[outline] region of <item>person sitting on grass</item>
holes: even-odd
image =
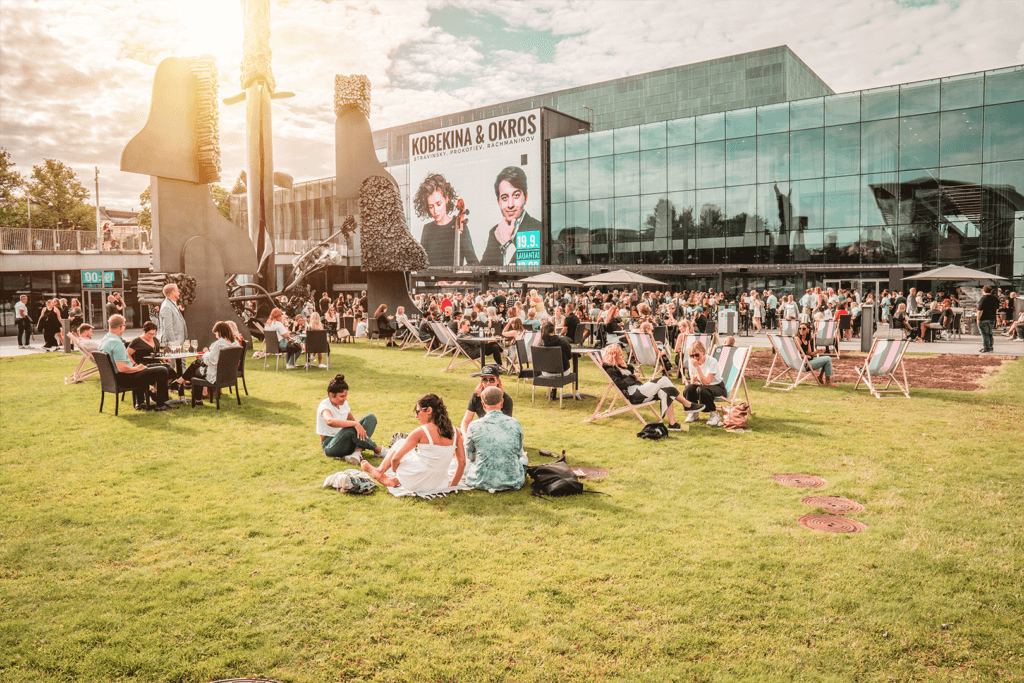
[[[500,375],[500,368],[493,365],[486,365],[481,371],[479,383],[471,396],[467,409],[461,424],[461,429],[464,435],[475,417],[482,418],[486,412],[481,400],[482,392],[491,387],[496,387],[502,390],[503,402],[501,408],[501,412],[510,418],[513,414],[513,400],[504,390]]]
[[[823,351],[816,349],[815,336],[809,324],[800,323],[796,337],[801,353],[806,360],[809,369],[819,371],[816,380],[820,385],[837,386],[831,378],[834,374],[831,357],[827,355],[821,355]]]
[[[602,367],[623,394],[633,404],[645,403],[657,397],[661,402],[661,415],[668,420],[668,429],[672,431],[681,431],[681,426],[676,422],[674,412],[674,402],[679,402],[688,411],[692,409],[699,410],[700,406],[683,397],[668,377],[663,376],[656,380],[643,383],[637,378],[633,366],[626,364],[622,349],[618,344],[610,344],[604,348],[602,356]]]
[[[727,392],[718,363],[713,357],[707,354],[705,345],[699,339],[691,344],[688,352],[689,374],[691,381],[684,389],[683,394],[685,398],[695,406],[701,406],[704,412],[710,413],[707,425],[711,427],[722,426],[721,416],[715,408],[714,398],[727,396]],[[693,411],[686,418],[687,423],[696,422],[700,411]]]
[[[337,374],[329,383],[327,389],[328,396],[320,402],[317,409],[316,432],[320,437],[323,451],[327,457],[342,459],[351,464],[359,465],[362,460],[362,450],[371,450],[376,455],[384,457],[388,454],[388,449],[380,447],[371,440],[377,424],[376,416],[370,413],[357,421],[352,413],[347,400],[349,392],[349,387],[343,374]]]
[[[463,438],[460,432],[454,428],[442,399],[434,394],[426,394],[415,403],[414,412],[419,424],[403,441],[396,443],[377,468],[365,460],[360,467],[377,481],[390,488],[399,487],[414,493],[427,494],[441,491],[460,485],[465,467],[465,455]],[[455,461],[455,471],[451,472],[453,457]]]
[[[466,460],[472,461],[467,473],[467,484],[473,488],[492,491],[521,489],[525,482],[525,465],[528,461],[525,454],[523,430],[520,422],[504,411],[503,400],[512,400],[497,386],[492,385],[483,390],[480,399],[485,415],[473,422],[465,433]]]

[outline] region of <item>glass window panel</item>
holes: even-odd
[[[639,261],[640,245],[640,199],[638,195],[629,197],[618,197],[614,200],[615,214],[614,220],[615,260],[619,263],[635,263]]]
[[[725,151],[724,141],[696,144],[696,156],[697,188],[721,186],[725,185]]]
[[[1024,271],[1024,251],[1021,247],[1024,242],[1024,210],[1019,201],[1014,201],[1010,198],[1024,196],[1024,160],[984,165],[984,183],[987,188],[1012,188],[1014,193],[989,191],[983,193],[982,212],[988,219],[979,238],[979,252],[986,255],[980,266],[999,265],[1000,274],[1006,276],[1012,273],[1018,275]]]
[[[983,109],[979,107],[972,109],[964,109],[953,111],[948,111],[941,114],[940,161],[944,166],[979,163],[982,157],[982,129]]]
[[[614,159],[615,167],[615,196],[621,196],[635,194],[639,194],[639,153],[615,155]]]
[[[800,130],[821,127],[824,125],[823,109],[823,98],[814,98],[810,99],[795,101],[790,103],[790,124],[791,130]]]
[[[861,172],[867,173],[895,171],[898,166],[899,142],[899,119],[887,119],[884,120],[864,122],[861,126]]]
[[[861,92],[861,120],[865,121],[899,117],[899,85],[865,91]]]
[[[757,214],[757,185],[747,185],[726,188],[726,205],[725,234],[729,239],[726,244],[733,251],[729,256],[730,262],[741,263],[753,263],[757,261],[757,240],[763,224]]]
[[[724,236],[725,188],[718,188],[709,190],[699,190],[696,194],[696,207],[698,218],[697,240],[698,262],[703,263],[715,263],[715,247],[724,252],[725,243]]]
[[[1021,100],[1024,100],[1024,66],[1016,66],[985,73],[985,105]]]
[[[749,108],[747,109],[726,112],[726,138],[740,138],[756,135],[756,108]]]
[[[590,222],[590,215],[589,202],[584,201],[582,202],[570,202],[565,204],[565,226],[572,228],[589,228]]]
[[[589,154],[589,136],[584,134],[565,137],[565,160],[568,161],[582,159],[586,158]]]
[[[937,165],[939,158],[938,133],[939,117],[937,113],[919,116],[908,117],[900,119],[900,169],[924,168]]]
[[[757,152],[758,176],[758,182],[789,180],[790,163],[789,158],[789,134],[784,132],[771,135],[759,135],[757,139],[758,148]]]
[[[695,118],[693,117],[667,121],[667,146],[673,146],[694,144],[695,140]]]
[[[558,238],[565,226],[565,203],[553,203],[550,205],[551,227],[551,236],[553,240]]]
[[[895,225],[899,223],[899,213],[901,209],[899,201],[900,193],[898,174],[894,172],[884,173],[866,174],[859,177],[861,186],[859,219],[861,225]]]
[[[609,156],[590,158],[590,196],[593,198],[602,198],[614,196],[614,170],[613,157]]]
[[[612,235],[614,220],[614,200],[610,199],[590,200],[590,221],[592,245],[592,254],[605,254],[600,257],[594,257],[599,262],[609,262],[609,244],[613,242]]]
[[[671,147],[667,149],[667,189],[670,191],[696,189],[695,171],[695,145],[690,145]]]
[[[948,252],[940,255],[960,264],[964,258],[974,261],[977,257],[977,239],[980,235],[981,227],[979,209],[983,195],[982,184],[982,164],[975,165],[943,168],[939,172],[944,195],[943,208],[945,220],[939,229],[946,232],[947,238],[939,248]],[[949,252],[950,247],[956,252]]]
[[[897,248],[898,238],[898,226],[871,226],[861,228],[861,263],[889,264],[898,262]]]
[[[854,92],[839,95],[829,96],[824,99],[825,115],[825,125],[829,126],[853,123],[860,120],[860,92]]]
[[[810,263],[815,264],[824,262],[824,231],[821,229],[808,229],[801,233],[798,233],[793,236],[794,240],[793,253],[794,261],[798,263]]]
[[[860,190],[860,179],[856,175],[836,178],[825,178],[825,228],[859,226]]]
[[[792,229],[798,232],[802,229],[811,230],[820,230],[823,226],[823,179],[797,181],[791,182],[792,194]]]
[[[662,148],[641,152],[641,193],[646,194],[666,191],[666,155],[666,150]]]
[[[940,178],[944,181],[951,181],[957,184],[975,184],[980,185],[982,182],[982,171],[983,167],[980,163],[974,165],[953,167],[941,168],[939,172]]]
[[[696,142],[708,142],[725,139],[725,117],[724,113],[716,113],[696,117]]]
[[[589,168],[590,164],[588,159],[583,159],[579,160],[565,162],[566,201],[579,201],[589,199]]]
[[[861,262],[861,249],[860,230],[856,227],[850,228],[840,228],[826,229],[824,235],[824,258],[826,263],[857,264]]]
[[[686,248],[685,240],[691,240],[696,237],[695,191],[685,191],[683,192],[669,192],[667,196],[672,214],[672,225],[673,249],[679,249]]]
[[[911,115],[924,114],[938,111],[939,105],[939,80],[934,80],[926,82],[902,85],[900,89],[900,114],[904,117]]]
[[[848,124],[840,126],[825,127],[825,176],[831,176],[846,175],[858,173],[860,169],[860,124]]]
[[[984,74],[976,73],[941,79],[941,110],[949,110],[979,106],[983,105],[984,85]]]
[[[926,169],[918,169],[903,171],[899,172],[899,181],[902,185],[905,192],[908,186],[915,186],[923,184],[927,184],[929,180],[937,179],[938,175],[938,168],[928,168]]]
[[[790,174],[792,179],[800,179],[818,177],[823,176],[824,152],[824,143],[823,128],[790,132]]]
[[[757,131],[758,135],[762,135],[788,131],[789,129],[789,103],[785,102],[777,104],[763,106],[757,108]]]
[[[614,152],[617,154],[628,152],[634,152],[639,150],[639,126],[632,126],[630,127],[619,128],[614,130]]]
[[[666,125],[664,121],[640,125],[640,149],[643,150],[662,148],[666,146]]]
[[[613,129],[589,134],[589,152],[591,157],[610,155],[614,152],[613,138],[614,134]]]
[[[746,138],[726,140],[726,185],[748,185],[756,182],[756,138],[751,136]]]
[[[561,202],[565,201],[565,163],[550,163],[550,202]]]
[[[641,234],[644,253],[644,262],[651,263],[663,263],[668,252],[672,218],[672,210],[665,193],[641,195]]]
[[[564,161],[564,138],[555,138],[550,140],[549,141],[549,162],[559,162]]]
[[[984,136],[984,162],[1024,159],[1024,102],[1019,102],[985,107]]]

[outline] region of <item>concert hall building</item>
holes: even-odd
[[[531,174],[529,212],[541,226],[535,252],[520,249],[520,263],[462,260],[436,266],[412,276],[417,287],[441,280],[509,281],[538,270],[556,270],[574,278],[624,266],[686,289],[713,287],[728,292],[768,288],[788,294],[812,285],[858,287],[868,291],[909,286],[900,279],[920,270],[951,262],[1010,277],[1019,290],[1024,278],[1024,65],[837,94],[786,45],[529,97],[375,131],[375,149],[399,183],[413,236],[419,240],[431,218],[417,213],[415,198],[425,171],[434,163],[419,136],[448,128],[474,133],[480,151],[493,121],[539,115],[538,155],[514,155]],[[325,238],[342,218],[331,215],[332,178],[280,190],[277,230],[296,239]],[[345,245],[345,269],[327,276],[334,282],[358,282],[358,238]],[[501,216],[493,195],[475,205],[471,219],[484,232]],[[440,149],[452,138],[433,133],[429,141]],[[474,250],[485,252],[479,232]]]

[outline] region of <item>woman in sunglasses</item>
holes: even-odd
[[[412,493],[423,494],[442,493],[459,486],[465,467],[464,437],[453,427],[443,400],[435,394],[426,394],[415,403],[414,412],[420,426],[413,430],[404,440],[397,442],[377,468],[366,461],[361,462],[361,468],[377,481],[390,488],[399,486]]]
[[[818,372],[816,379],[820,385],[833,386],[838,386],[832,379],[834,374],[831,357],[827,355],[823,355],[821,350],[816,349],[814,334],[809,323],[800,323],[796,337],[801,353],[807,361],[808,366],[813,370]]]
[[[715,398],[727,396],[727,392],[718,363],[714,358],[707,354],[706,348],[702,342],[698,340],[690,345],[688,353],[689,373],[691,381],[684,389],[683,394],[685,398],[696,406],[703,406],[703,411],[710,413],[707,425],[711,427],[722,426],[721,416],[715,408]],[[699,412],[691,412],[686,419],[688,423],[697,421]]]
[[[679,391],[665,375],[655,381],[641,382],[636,376],[633,366],[626,364],[622,348],[617,344],[610,344],[604,348],[602,356],[602,367],[624,396],[633,404],[640,404],[658,398],[661,403],[661,413],[668,421],[667,428],[672,431],[681,431],[681,426],[676,422],[674,412],[674,402],[679,402],[687,411],[701,409],[682,396]],[[693,421],[688,418],[687,422]]]
[[[472,394],[461,424],[461,430],[464,435],[475,417],[483,417],[485,412],[481,398],[481,393],[490,386],[496,386],[503,391],[502,413],[510,417],[513,417],[513,400],[504,390],[500,375],[499,367],[492,365],[486,365],[482,370],[479,383]]]

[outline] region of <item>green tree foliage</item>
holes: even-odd
[[[27,184],[27,190],[33,204],[33,213],[32,222],[34,228],[75,229],[96,230],[95,209],[85,203],[90,196],[88,191],[79,181],[73,170],[60,161],[46,158],[43,165],[34,167]]]
[[[6,149],[0,148],[0,225],[7,227],[27,227],[27,207],[24,198],[18,196],[24,187],[24,180],[20,173],[14,170],[15,164],[10,154]]]
[[[230,191],[231,194],[241,194],[247,192],[247,180],[246,171],[242,170],[240,173],[236,182]]]
[[[139,227],[152,228],[151,201],[151,186],[147,186],[144,192],[140,194],[140,213],[137,220]]]
[[[210,184],[210,188],[214,201],[222,215],[226,218],[230,218],[230,204],[229,200],[230,192],[218,184]]]

